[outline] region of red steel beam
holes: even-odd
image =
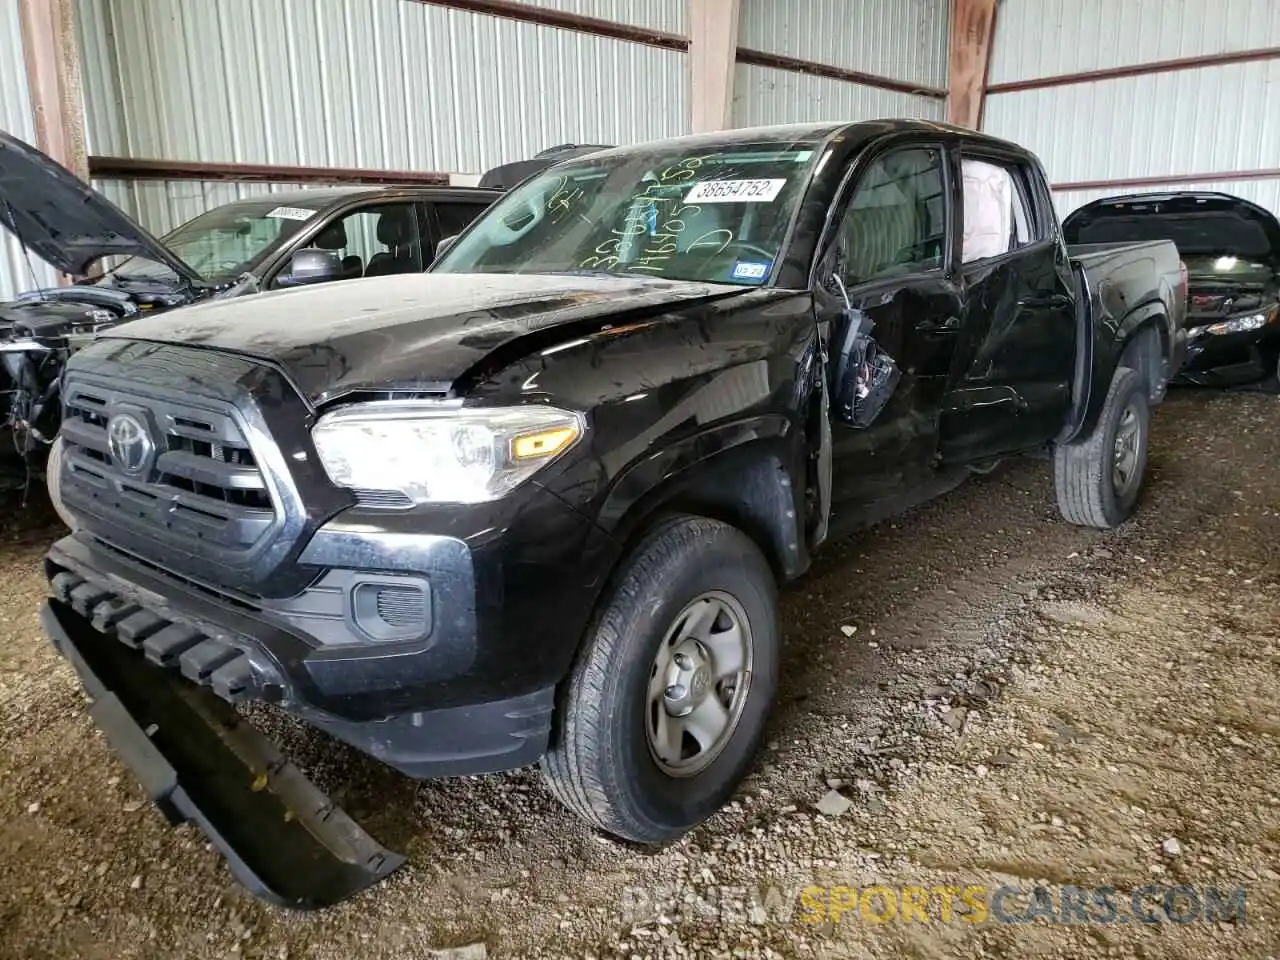
[[[1234,64],[1280,59],[1280,47],[1265,48],[1167,60],[1134,65],[995,84],[990,85],[987,89],[988,94],[1008,93],[1084,83],[1158,74]]]
[[[1051,189],[1059,192],[1097,190],[1110,190],[1197,183],[1247,181],[1271,179],[1280,179],[1280,168],[1260,168],[1246,170],[1210,172],[1195,174],[1177,174],[1142,177],[1055,183],[1051,185]]]
[[[830,65],[762,51],[740,47],[737,51],[737,62],[805,74],[809,74],[882,89],[938,99],[946,99],[947,91],[873,74],[841,68]]]
[[[450,181],[449,173],[434,172],[378,170],[351,168],[229,163],[214,163],[103,156],[90,156],[87,163],[90,176],[96,178],[135,180],[179,180],[333,184],[448,185]]]
[[[622,40],[660,48],[684,51],[690,46],[687,37],[637,26],[535,6],[510,0],[410,0],[416,2],[547,26],[556,27],[592,35]]]

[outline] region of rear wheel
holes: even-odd
[[[1117,367],[1097,424],[1088,436],[1074,443],[1059,445],[1055,451],[1055,483],[1060,510],[1065,519],[1072,523],[1106,529],[1117,527],[1131,515],[1136,505],[1145,475],[1150,415],[1146,380],[1132,368]]]
[[[662,523],[645,537],[625,566],[585,642],[558,705],[553,743],[542,763],[543,778],[563,805],[605,831],[631,841],[657,843],[674,839],[705,820],[730,798],[756,756],[777,683],[779,638],[775,580],[767,561],[750,538],[727,524],[703,518],[683,517]]]

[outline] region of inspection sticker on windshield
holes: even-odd
[[[787,182],[786,178],[770,179],[710,180],[695,184],[684,198],[684,203],[773,202]]]
[[[265,215],[269,218],[285,219],[299,221],[304,221],[312,217],[316,211],[308,209],[288,206],[280,206],[273,209]]]
[[[731,273],[732,279],[757,280],[765,279],[771,264],[763,262],[737,261]]]

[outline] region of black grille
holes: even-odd
[[[250,549],[273,522],[275,513],[270,492],[244,434],[230,409],[215,409],[216,402],[202,403],[134,396],[124,391],[71,383],[66,387],[64,420],[61,431],[65,447],[64,497],[91,505],[92,512],[109,522],[187,537],[233,551]],[[155,450],[142,469],[131,472],[113,458],[107,427],[113,416],[125,412],[144,425]]]
[[[425,627],[426,621],[423,592],[417,588],[383,587],[376,593],[376,607],[379,617],[389,625],[399,627],[409,626],[418,628]]]
[[[358,489],[354,491],[359,505],[363,507],[379,509],[408,509],[414,505],[412,500],[406,495],[397,491],[383,491]]]

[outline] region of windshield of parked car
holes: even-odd
[[[739,144],[708,147],[655,147],[573,160],[534,176],[493,206],[432,266],[432,272],[557,273],[599,273],[645,275],[668,279],[758,285],[768,281],[813,171],[820,144],[807,141],[788,144]]]
[[[301,230],[317,211],[309,207],[281,204],[267,197],[259,201],[234,203],[213,209],[186,222],[161,238],[163,244],[204,279],[211,282],[233,280],[249,269],[266,250],[286,241]],[[121,279],[159,279],[173,275],[167,266],[133,256],[122,263],[112,274]]]

